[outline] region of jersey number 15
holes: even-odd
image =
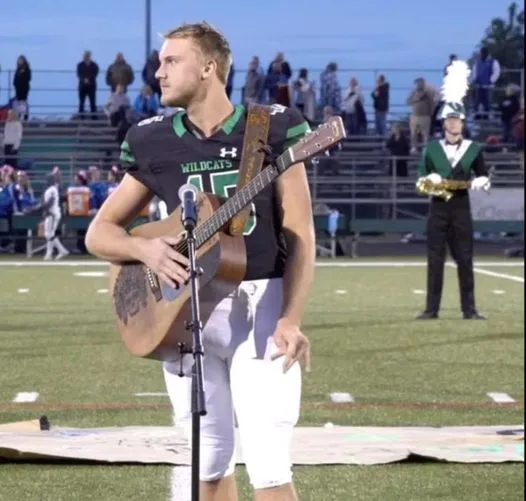
[[[211,189],[213,194],[220,197],[227,198],[233,194],[233,191],[229,194],[229,190],[234,190],[236,189],[239,170],[226,172],[210,173],[210,179]],[[243,235],[250,235],[255,229],[257,222],[255,206],[252,202],[251,207],[251,214],[248,219],[244,229]],[[194,174],[187,177],[187,182],[197,187],[200,191],[204,191],[202,174]]]

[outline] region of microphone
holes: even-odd
[[[181,218],[185,230],[190,231],[194,229],[197,223],[197,211],[196,202],[198,193],[198,189],[192,184],[184,184],[179,188],[178,193],[179,199],[181,200],[182,208]]]

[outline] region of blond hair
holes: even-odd
[[[188,38],[192,39],[199,48],[205,57],[215,60],[217,67],[217,75],[220,81],[226,84],[232,60],[230,47],[228,42],[224,36],[217,30],[209,24],[205,22],[190,24],[184,24],[176,28],[169,31],[163,35],[164,39]]]

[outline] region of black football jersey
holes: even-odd
[[[222,197],[231,197],[236,188],[244,137],[247,109],[241,105],[236,105],[233,113],[220,129],[209,138],[199,138],[193,133],[185,112],[179,111],[170,117],[158,116],[144,120],[130,128],[121,147],[121,163],[128,173],[145,185],[166,204],[169,214],[180,204],[178,192],[180,186],[190,182],[200,190]],[[282,277],[287,253],[281,231],[281,224],[276,199],[275,184],[271,184],[254,199],[251,208],[251,214],[245,228],[244,235],[247,252],[247,271],[245,280],[252,280]],[[280,154],[310,131],[309,125],[297,110],[272,104],[268,143],[276,154]]]

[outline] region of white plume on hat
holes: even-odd
[[[455,60],[448,66],[446,75],[443,80],[441,91],[442,100],[444,103],[441,113],[441,118],[446,118],[449,116],[454,116],[465,119],[465,111],[463,101],[466,94],[469,88],[469,79],[471,71],[469,67],[465,61]]]

